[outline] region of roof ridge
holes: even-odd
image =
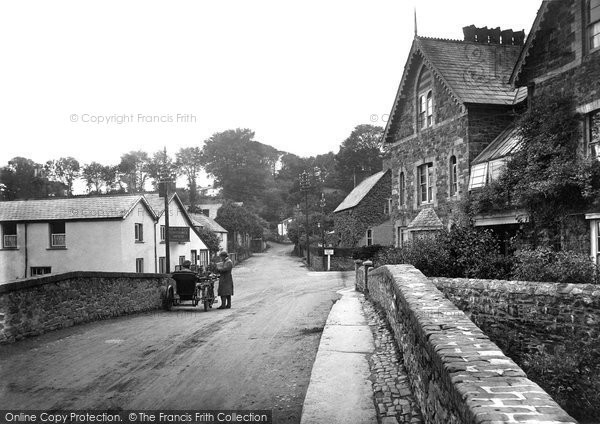
[[[479,46],[498,47],[496,46],[503,47],[508,47],[521,49],[524,47],[520,45],[509,44],[495,43],[483,43],[475,41],[464,40],[456,39],[450,39],[438,37],[417,36],[417,38],[427,40],[437,41],[448,42],[463,44],[467,44]]]

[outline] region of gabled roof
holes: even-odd
[[[388,133],[397,127],[397,109],[406,92],[406,85],[412,70],[416,63],[415,58],[419,57],[435,76],[439,79],[455,101],[462,104],[513,105],[524,100],[526,96],[525,90],[514,89],[508,82],[512,71],[522,46],[502,44],[491,44],[457,40],[440,39],[416,36],[413,42],[404,70],[402,78],[385,131],[384,141],[388,139]]]
[[[24,222],[58,220],[123,219],[127,217],[138,203],[142,203],[152,217],[156,218],[155,214],[143,196],[139,194],[132,194],[128,195],[113,195],[90,197],[57,198],[47,199],[6,201],[0,202],[0,221],[13,221]]]
[[[344,210],[350,209],[357,206],[373,188],[383,177],[389,171],[385,170],[377,173],[369,177],[364,180],[349,193],[346,197],[334,211],[334,213],[340,212]]]
[[[152,208],[155,212],[158,219],[163,215],[165,210],[164,205],[164,197],[160,197],[158,193],[147,193],[143,196],[145,196]],[[169,199],[169,204],[175,203],[179,207],[183,214],[184,218],[187,222],[190,227],[195,230],[194,228],[195,226],[192,220],[183,203],[177,194],[178,193],[173,193]]]
[[[520,143],[519,130],[515,125],[510,125],[497,136],[474,160],[471,165],[474,165],[502,158],[511,154],[517,148]]]
[[[509,79],[510,85],[515,85],[528,55],[531,47],[540,29],[545,17],[550,3],[556,0],[543,0],[527,38],[513,69]]]
[[[429,230],[437,230],[443,228],[443,224],[436,213],[434,209],[427,207],[429,208],[422,209],[419,213],[414,219],[407,227],[410,231]]]
[[[200,226],[201,227],[206,228],[213,232],[227,233],[227,230],[225,229],[213,219],[203,214],[192,213],[188,213],[190,217],[196,226]]]

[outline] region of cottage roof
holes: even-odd
[[[155,211],[157,218],[160,218],[164,213],[164,197],[160,197],[159,193],[147,193],[143,196],[145,196],[154,211]],[[189,226],[193,228],[195,227],[194,223],[190,215],[187,211],[183,203],[177,194],[178,193],[173,193],[169,200],[169,204],[173,203],[177,204]]]
[[[422,209],[419,213],[408,226],[407,228],[412,231],[423,230],[435,230],[443,228],[443,224],[437,215],[434,209],[427,207],[429,208]]]
[[[551,2],[557,0],[543,0],[527,38],[523,47],[515,64],[509,79],[509,83],[513,85],[520,85],[518,80],[524,65],[526,61],[533,43],[537,36],[546,16],[546,13]]]
[[[155,215],[142,195],[138,194],[116,195],[88,197],[55,198],[32,200],[0,201],[0,221],[17,221],[21,222],[59,220],[117,219],[122,219],[129,215],[136,205],[141,202],[154,219]]]
[[[190,217],[195,225],[198,226],[209,229],[211,232],[227,233],[227,230],[225,229],[214,220],[211,218],[203,214],[189,213]]]
[[[471,164],[474,165],[502,158],[511,154],[518,146],[520,142],[519,129],[514,125],[510,125],[502,132],[477,156]]]
[[[340,212],[344,210],[349,209],[356,207],[373,188],[381,179],[388,171],[381,171],[369,177],[364,180],[349,193],[346,197],[338,206],[334,211],[334,213]]]
[[[388,140],[389,134],[393,133],[398,125],[398,107],[402,100],[406,101],[405,94],[406,88],[411,72],[418,62],[417,58],[421,58],[424,64],[440,81],[456,102],[463,104],[512,105],[523,101],[527,94],[525,89],[516,89],[508,84],[510,76],[522,46],[505,44],[491,44],[467,41],[432,38],[416,36],[414,40],[406,63],[401,81],[386,128],[384,140]]]

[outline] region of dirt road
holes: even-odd
[[[54,332],[10,345],[0,346],[0,405],[5,408],[55,409],[272,409],[275,423],[295,423],[300,421],[301,409],[323,326],[339,289],[353,284],[352,273],[323,273],[308,272],[299,259],[289,255],[290,246],[276,245],[266,253],[255,256],[234,269],[235,295],[232,299],[232,309],[203,311],[201,307],[179,307],[170,312],[161,311],[101,321]]]

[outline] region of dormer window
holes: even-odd
[[[423,67],[419,76],[417,87],[417,92],[418,96],[417,100],[418,116],[418,129],[424,129],[433,125],[433,98],[432,83],[433,81],[431,72],[425,67]]]
[[[600,0],[589,0],[588,7],[588,29],[589,49],[593,50],[600,47]]]

